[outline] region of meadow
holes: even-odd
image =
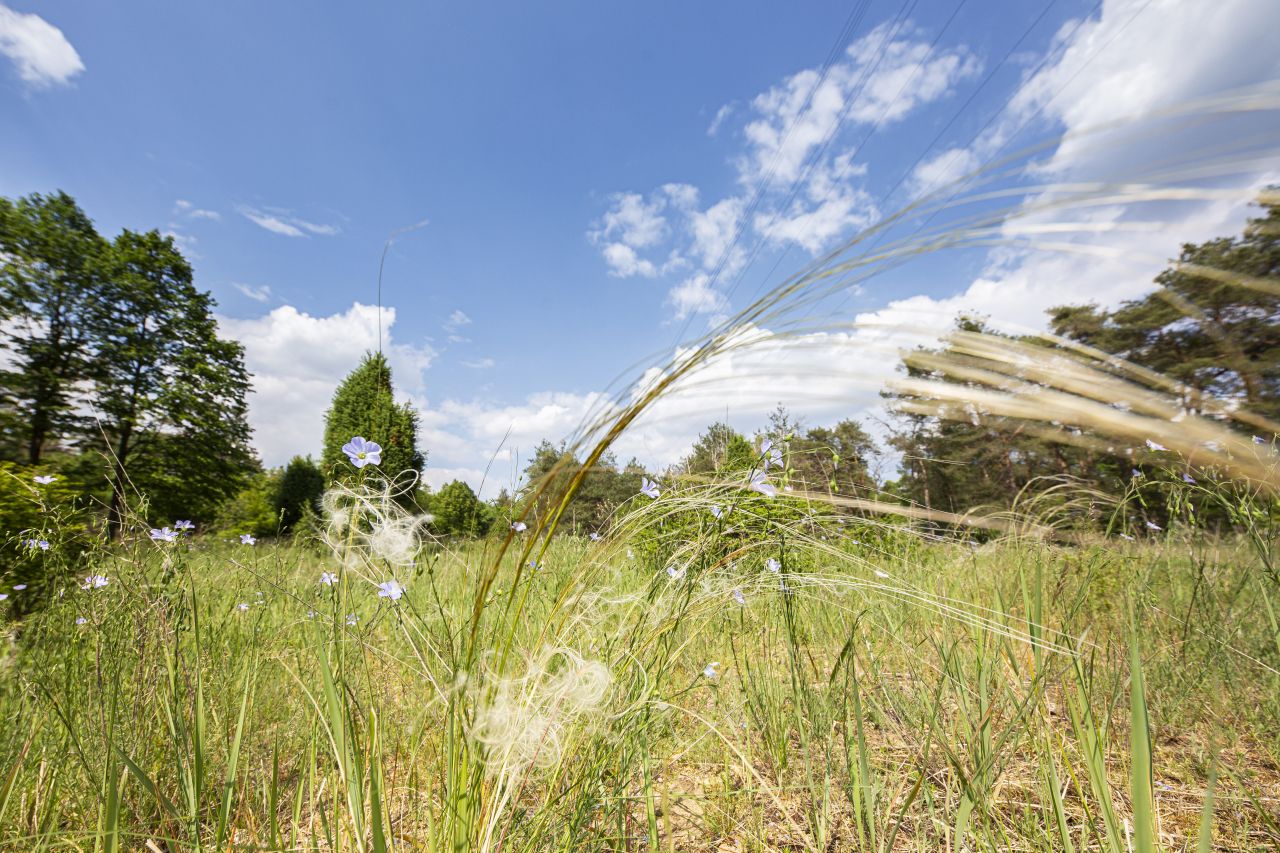
[[[785,493],[771,501],[738,488],[698,485],[638,498],[598,540],[512,531],[475,543],[420,538],[420,520],[374,489],[344,489],[327,497],[330,523],[318,538],[248,544],[188,534],[154,540],[136,526],[124,543],[87,556],[45,609],[7,631],[0,691],[0,846],[7,850],[685,850],[1269,850],[1280,843],[1280,634],[1273,540],[1179,528],[1140,539],[1032,535],[1025,526],[977,539],[898,518],[840,511]]]

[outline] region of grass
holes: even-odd
[[[300,543],[136,542],[110,552],[95,566],[111,583],[93,591],[70,584],[47,608],[8,630],[0,699],[0,847],[16,850],[967,850],[1263,850],[1280,846],[1280,656],[1276,592],[1250,543],[1174,533],[1162,540],[1061,545],[1012,537],[980,546],[894,531],[856,519],[777,526],[773,535],[741,539],[710,523],[678,550],[655,550],[647,537],[662,507],[685,498],[664,495],[599,544],[562,536],[543,546],[524,539],[428,547],[412,566],[387,563],[405,556],[347,526],[326,550]],[[398,602],[378,597],[375,583],[395,575],[409,590]],[[339,584],[319,585],[320,572],[337,570]],[[678,580],[664,570],[675,562],[687,570]]]

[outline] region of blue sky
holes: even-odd
[[[224,331],[242,339],[259,380],[251,411],[265,461],[318,450],[319,420],[334,384],[377,339],[374,286],[382,244],[392,230],[427,219],[428,225],[399,237],[386,261],[384,325],[401,390],[422,411],[431,482],[477,477],[505,434],[496,481],[506,481],[536,439],[563,437],[624,367],[671,347],[748,303],[748,297],[925,190],[1025,144],[1189,98],[1274,79],[1276,4],[1255,0],[1195,5],[1163,0],[935,2],[620,4],[425,4],[179,3],[58,4],[13,1],[0,16],[0,195],[63,189],[74,195],[105,232],[156,227],[173,233],[220,306]],[[968,306],[1025,325],[1064,296],[1113,300],[1137,293],[1153,272],[1139,268],[1070,294],[1027,282],[1026,266],[972,251],[922,259],[841,298],[833,322],[891,318],[910,306],[941,316]],[[702,424],[726,415],[747,430],[797,383],[781,382],[749,394],[718,394],[675,407],[618,449],[657,466],[671,461]],[[822,357],[859,381],[821,384],[791,404],[814,422],[873,412],[875,382],[893,358],[831,350]],[[1239,223],[1238,203],[1168,212],[1167,247]],[[1063,173],[1097,167],[1068,145],[1049,146],[1046,159]],[[725,382],[750,373],[750,363],[724,367]],[[819,342],[848,348],[849,335]]]

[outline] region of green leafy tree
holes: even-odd
[[[800,489],[846,496],[873,488],[875,483],[870,471],[870,462],[878,452],[875,442],[857,420],[845,419],[830,427],[805,428],[802,420],[793,418],[781,404],[770,416],[770,424],[764,435],[776,444],[787,447],[785,459],[790,483]]]
[[[153,509],[167,502],[159,518],[171,514],[197,519],[214,514],[219,503],[234,495],[258,464],[250,448],[245,396],[250,386],[241,344],[218,337],[212,296],[193,287],[191,268],[170,239],[155,231],[140,233],[125,230],[114,240],[108,254],[105,274],[91,309],[94,340],[89,400],[101,421],[87,438],[86,447],[100,446],[111,458],[111,498],[107,523],[112,532],[119,532],[132,488],[152,498]]]
[[[249,534],[258,537],[272,536],[281,532],[280,517],[276,507],[276,499],[279,493],[283,475],[280,469],[258,472],[247,478],[243,487],[232,497],[220,505],[214,525],[218,533],[235,536]]]
[[[280,521],[282,532],[289,532],[309,513],[318,513],[325,485],[324,478],[319,468],[310,457],[295,456],[284,469],[272,502]]]
[[[597,530],[604,524],[615,508],[638,493],[645,470],[634,460],[620,470],[614,457],[606,452],[585,474],[561,515],[557,530],[580,534]],[[557,447],[544,440],[535,450],[534,455],[524,472],[526,486],[516,506],[516,515],[531,509],[530,516],[537,520],[548,517],[556,508],[572,480],[582,468],[582,463],[563,446]]]
[[[416,446],[418,416],[409,404],[397,404],[394,400],[391,368],[382,353],[368,353],[355,370],[344,379],[335,392],[331,406],[326,416],[321,468],[327,483],[358,481],[375,475],[390,480],[409,470],[420,475],[426,459]],[[380,445],[382,449],[380,465],[354,469],[341,448],[355,436],[361,436]]]
[[[439,492],[431,497],[429,503],[433,518],[431,528],[441,535],[464,537],[480,537],[487,533],[494,520],[493,510],[479,499],[467,483],[456,479],[442,487]]]
[[[99,293],[102,264],[107,247],[88,217],[70,196],[61,192],[46,196],[34,194],[13,202],[0,198],[0,319],[0,345],[10,353],[10,366],[0,372],[1,437],[8,455],[37,465],[52,442],[71,436],[83,420],[74,406],[75,384],[89,377],[90,357],[95,332],[91,308]]]
[[[712,424],[699,438],[682,464],[683,473],[694,475],[708,475],[739,472],[751,469],[758,460],[757,451],[747,439],[727,424],[719,422]]]

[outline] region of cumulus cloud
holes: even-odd
[[[887,126],[900,121],[920,107],[948,95],[956,84],[972,77],[982,69],[979,60],[963,47],[939,51],[902,22],[883,24],[849,46],[844,59],[833,64],[824,76],[819,69],[807,69],[793,74],[751,101],[755,117],[743,128],[749,146],[739,160],[739,181],[752,186],[759,183],[790,185],[801,177],[807,161],[834,136],[842,123]]]
[[[287,304],[259,317],[244,319],[219,317],[220,332],[244,344],[246,366],[253,377],[253,391],[249,400],[249,421],[254,430],[254,442],[267,465],[280,465],[296,454],[317,453],[321,446],[324,413],[339,382],[355,367],[367,352],[378,349],[378,309],[374,306],[355,303],[346,312],[315,317]],[[404,400],[421,400],[425,394],[425,373],[437,355],[430,346],[395,342],[391,333],[396,317],[395,308],[385,307],[382,312],[383,348],[391,364],[396,385]]]
[[[653,262],[639,257],[634,248],[624,243],[616,242],[606,244],[602,250],[602,254],[609,268],[609,274],[616,277],[625,278],[635,276],[652,277],[656,276],[658,271]]]
[[[728,308],[723,283],[742,272],[755,240],[765,240],[776,249],[797,246],[812,254],[831,246],[838,238],[875,221],[880,215],[872,198],[861,186],[867,170],[847,144],[847,133],[860,127],[891,125],[951,93],[956,85],[978,74],[982,63],[965,47],[937,49],[907,21],[881,25],[849,46],[840,59],[824,70],[811,67],[792,74],[750,100],[741,113],[743,146],[730,157],[740,190],[708,205],[700,205],[698,189],[688,184],[668,184],[646,195],[633,192],[615,194],[610,208],[589,235],[600,248],[612,276],[658,277],[690,266],[695,268],[668,289],[667,302],[680,320],[692,314],[718,315]],[[713,136],[740,111],[728,104],[718,111],[707,133]],[[667,261],[658,265],[660,253],[667,252]]]
[[[38,88],[69,84],[74,77],[84,71],[85,67],[78,53],[60,29],[36,14],[17,12],[4,5],[0,5],[0,53],[13,62],[21,79],[30,86]]]

